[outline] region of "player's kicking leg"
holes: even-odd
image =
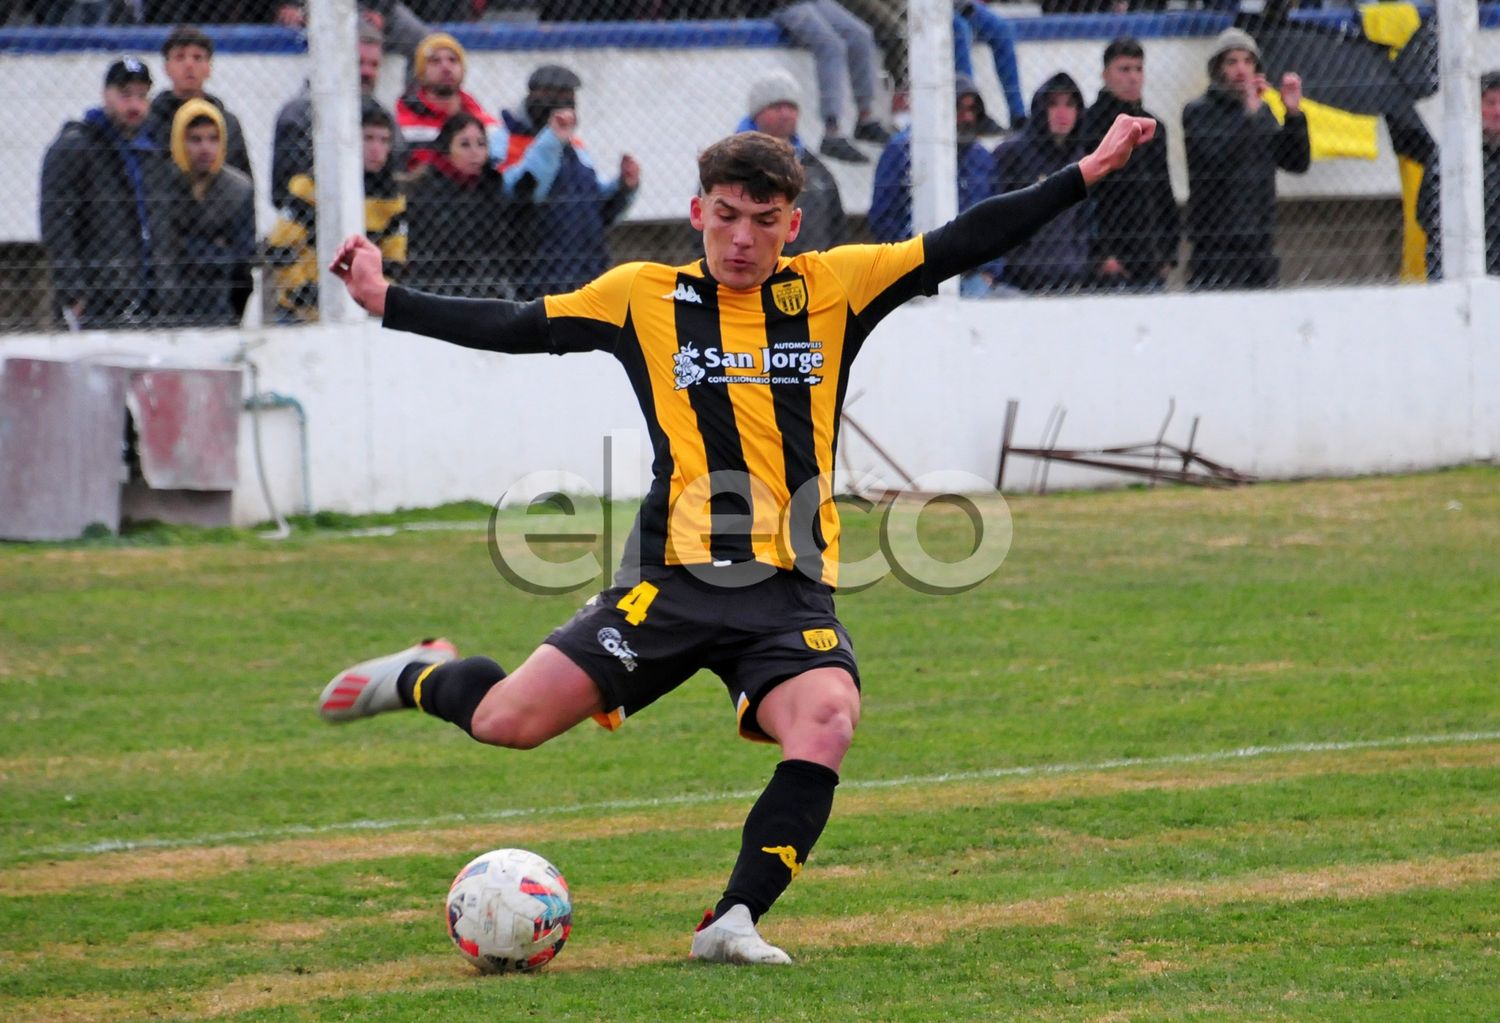
[[[456,725],[480,742],[517,749],[531,749],[603,711],[603,700],[595,683],[578,665],[554,647],[542,645],[513,673],[507,674],[495,661],[484,657],[457,658],[456,649],[446,640],[427,640],[406,650],[363,662],[339,673],[324,689],[318,707],[323,719],[336,723],[401,709],[419,709]]]

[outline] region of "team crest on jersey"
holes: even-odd
[[[832,650],[839,645],[839,639],[834,629],[821,628],[817,629],[805,630],[802,634],[806,645],[813,650],[822,651]]]
[[[807,304],[807,291],[805,281],[800,278],[771,285],[771,297],[776,308],[786,315],[791,316],[802,312]]]

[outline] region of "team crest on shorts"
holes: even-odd
[[[807,293],[805,281],[800,278],[771,285],[771,294],[773,302],[778,310],[789,316],[799,314],[807,305]]]
[[[807,646],[818,651],[826,651],[836,648],[839,644],[839,639],[834,629],[820,628],[803,631],[802,636]]]

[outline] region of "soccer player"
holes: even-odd
[[[901,303],[998,256],[1085,196],[1087,187],[1125,164],[1134,148],[1152,137],[1155,121],[1122,115],[1092,154],[1026,189],[982,201],[935,231],[896,244],[843,246],[788,258],[781,251],[801,227],[796,201],[804,176],[790,144],[758,132],[739,133],[709,146],[699,157],[700,193],[690,200],[689,221],[703,236],[705,258],[683,267],[634,262],[613,268],[575,292],[525,302],[433,297],[388,283],[376,248],[361,234],[344,241],[332,267],[358,303],[392,329],[413,331],[475,349],[509,353],[610,352],[621,362],[643,412],[654,449],[653,477],[613,587],[598,594],[509,674],[487,657],[458,658],[451,644],[437,639],[348,668],[324,688],[319,711],[331,722],[413,707],[452,723],[480,742],[520,749],[534,748],[591,717],[611,730],[706,667],[728,687],[742,737],[778,743],[783,757],[744,823],[741,848],[723,896],[693,935],[692,956],[713,962],[787,964],[791,958],[761,938],[754,925],[798,874],[828,820],[839,770],[860,715],[859,674],[850,638],[834,612],[840,525],[830,491],[836,429],[850,364],[876,323]]]

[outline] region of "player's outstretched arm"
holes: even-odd
[[[553,352],[545,310],[540,300],[524,303],[495,299],[476,299],[440,297],[391,285],[383,276],[381,252],[363,234],[350,236],[340,245],[330,270],[343,281],[354,301],[369,313],[382,317],[382,324],[388,328],[422,334],[465,347],[514,354]]]
[[[1087,188],[1125,165],[1136,147],[1155,137],[1155,119],[1119,115],[1094,151],[1075,163],[1029,187],[983,200],[944,225],[926,234],[924,244],[925,283],[930,291],[940,281],[983,265],[1031,238],[1042,226],[1087,196]]]

